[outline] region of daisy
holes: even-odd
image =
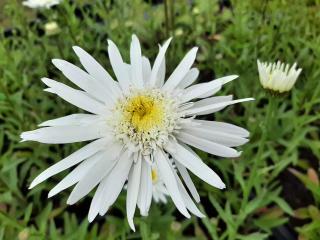
[[[50,8],[55,5],[59,4],[62,0],[27,0],[22,3],[25,6],[32,8]]]
[[[252,98],[232,100],[232,96],[212,96],[221,89],[222,85],[235,79],[235,75],[225,77],[191,86],[198,77],[199,71],[192,67],[197,51],[196,47],[189,51],[165,82],[165,54],[171,40],[167,40],[160,49],[152,68],[148,59],[142,55],[138,38],[133,34],[130,49],[130,65],[124,62],[118,49],[112,41],[108,40],[108,52],[111,65],[117,81],[91,56],[78,46],[72,47],[86,71],[64,60],[54,59],[53,64],[72,82],[81,89],[75,89],[57,81],[46,78],[41,79],[48,87],[45,91],[55,94],[72,104],[88,112],[75,114],[43,122],[37,130],[21,133],[22,142],[28,140],[51,144],[61,144],[86,141],[92,142],[50,167],[33,180],[30,189],[52,176],[71,167],[76,166],[68,175],[49,192],[50,197],[71,186],[75,185],[67,201],[68,204],[74,204],[97,187],[89,209],[88,220],[92,221],[98,214],[104,215],[115,201],[126,183],[127,195],[126,206],[129,225],[134,230],[133,218],[137,205],[142,215],[147,215],[152,199],[152,163],[155,165],[169,195],[179,211],[186,217],[190,217],[189,211],[199,217],[203,216],[188,193],[187,188],[196,202],[200,201],[199,195],[190,177],[188,170],[209,184],[221,190],[225,185],[217,174],[206,165],[188,145],[218,156],[227,157],[238,157],[241,153],[232,148],[246,143],[249,133],[245,129],[226,123],[213,121],[197,120],[196,116],[214,113],[232,104],[252,100]],[[177,172],[174,168],[172,162],[177,166]],[[169,160],[168,155],[173,159]]]
[[[154,201],[158,203],[158,202],[167,203],[167,200],[168,192],[162,179],[157,168],[156,164],[152,164],[152,169],[151,173],[152,179],[152,183],[153,187],[152,188],[152,194]]]
[[[282,63],[279,60],[277,63],[273,63],[261,62],[257,60],[258,69],[261,85],[262,83],[263,88],[267,89],[281,93],[286,92],[291,90],[295,83],[298,77],[302,70],[302,68],[296,69],[298,64],[294,63],[291,68],[290,65]]]

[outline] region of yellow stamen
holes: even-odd
[[[163,103],[155,101],[151,96],[138,95],[129,100],[125,108],[126,116],[127,114],[127,120],[129,120],[136,131],[141,132],[147,132],[151,129],[162,124],[164,112],[163,114]]]

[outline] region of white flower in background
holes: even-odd
[[[207,166],[187,144],[217,156],[228,157],[238,157],[241,153],[232,148],[246,143],[249,133],[245,129],[226,123],[213,121],[197,120],[196,116],[214,113],[232,104],[252,100],[252,98],[232,100],[232,96],[212,96],[221,89],[222,85],[235,79],[235,75],[224,77],[208,82],[190,86],[198,78],[199,70],[191,67],[196,57],[197,48],[191,49],[165,82],[165,53],[171,40],[166,41],[161,47],[152,68],[148,59],[142,55],[139,40],[133,34],[130,50],[130,65],[124,62],[118,49],[112,41],[108,41],[108,52],[112,68],[118,81],[114,81],[107,71],[91,56],[78,46],[73,48],[86,71],[64,60],[54,59],[53,63],[67,78],[82,90],[75,89],[57,81],[46,78],[41,79],[48,87],[45,91],[55,94],[72,104],[88,112],[70,115],[41,123],[39,129],[21,134],[22,141],[32,140],[44,143],[61,144],[95,140],[59,162],[50,167],[33,180],[30,189],[52,176],[71,167],[76,166],[68,175],[49,192],[50,197],[71,186],[76,184],[67,200],[67,204],[74,204],[98,186],[90,206],[88,218],[91,222],[98,214],[104,215],[117,198],[127,181],[127,197],[126,206],[129,225],[134,229],[133,218],[137,204],[142,215],[147,215],[152,199],[152,163],[156,165],[158,173],[175,205],[184,216],[190,217],[188,210],[199,217],[203,216],[189,195],[186,186],[197,203],[201,200],[189,175],[188,170],[214,187],[222,189],[225,185],[216,173]],[[177,172],[173,167],[172,162],[177,166]],[[173,160],[169,160],[167,154],[171,155]]]
[[[302,70],[301,68],[297,69],[296,70],[297,65],[295,62],[290,69],[290,64],[285,64],[278,61],[277,63],[273,63],[261,62],[257,60],[258,69],[261,85],[262,83],[263,88],[267,89],[281,93],[286,92],[291,90],[295,83],[298,77]]]
[[[52,21],[54,22],[49,22],[44,25],[45,33],[48,36],[50,36],[58,34],[60,31],[60,29],[57,23],[58,22]]]
[[[168,192],[163,181],[162,180],[160,174],[159,176],[159,171],[155,163],[150,163],[151,165],[151,170],[152,188],[152,195],[155,202],[158,203],[158,202],[167,203],[167,200]],[[141,212],[141,215],[146,216],[148,215],[148,212]],[[124,187],[127,191],[127,185],[126,185]],[[142,196],[141,194],[140,197]]]
[[[50,8],[55,5],[59,4],[62,0],[27,0],[22,3],[25,6],[32,8]]]
[[[167,201],[166,197],[168,196],[168,192],[166,188],[163,180],[162,180],[158,170],[156,164],[152,164],[152,173],[151,171],[152,179],[152,184],[153,186],[152,191],[153,199],[157,202],[167,203]]]

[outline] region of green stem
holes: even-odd
[[[168,5],[168,0],[164,0],[164,5],[165,19],[166,35],[167,39],[169,36],[169,20]]]
[[[256,51],[256,59],[260,58],[259,57],[259,51],[261,48],[261,38],[262,34],[261,29],[263,29],[264,28],[260,27],[259,28],[258,34],[259,33],[257,36],[256,45],[255,53]],[[266,14],[267,7],[269,0],[265,0],[262,5],[261,16],[261,26],[263,26],[265,24]]]
[[[241,206],[244,207],[248,203],[250,194],[258,176],[258,171],[259,169],[262,165],[264,160],[263,155],[266,146],[266,142],[268,137],[268,134],[271,130],[273,126],[275,109],[277,108],[277,100],[273,96],[269,96],[268,99],[269,99],[269,103],[267,107],[266,116],[261,126],[261,137],[258,148],[258,151],[254,160],[253,165],[250,171],[250,175],[248,180],[248,184],[246,190],[243,194],[243,200]]]
[[[174,11],[175,13],[174,6],[174,0],[170,1],[170,21],[171,19],[170,24],[171,35],[173,35],[174,27],[174,14],[175,16]]]
[[[70,35],[71,39],[73,40],[74,44],[78,45],[78,42],[76,36],[74,34],[72,27],[70,25],[69,17],[67,11],[66,13],[66,9],[59,8],[59,11],[62,17],[65,21],[67,23],[66,26]]]

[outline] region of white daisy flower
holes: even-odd
[[[152,188],[152,195],[153,199],[156,203],[160,202],[165,203],[167,203],[167,200],[168,192],[162,179],[161,178],[160,174],[159,176],[159,171],[155,163],[151,163],[151,170]],[[148,215],[148,212],[141,212],[141,215],[146,216]],[[127,191],[127,185],[126,185],[124,187]]]
[[[162,180],[157,167],[156,164],[152,164],[152,169],[151,173],[152,177],[152,186],[153,184],[152,190],[152,194],[154,201],[158,203],[158,202],[167,203],[167,200],[168,192],[166,188],[163,180]]]
[[[297,69],[297,65],[295,62],[290,69],[290,64],[285,64],[278,61],[277,63],[273,63],[261,62],[257,60],[258,69],[261,85],[262,83],[263,88],[267,89],[281,93],[286,92],[291,90],[295,83],[298,77],[302,70],[301,68]]]
[[[130,65],[124,62],[118,49],[112,41],[108,41],[108,51],[111,65],[118,81],[114,81],[110,75],[96,60],[80,47],[73,48],[86,71],[64,60],[54,59],[53,63],[67,78],[82,90],[75,89],[57,81],[46,78],[41,79],[48,87],[45,91],[55,94],[72,104],[88,112],[70,115],[41,123],[39,129],[20,134],[23,142],[29,140],[44,143],[61,144],[86,141],[92,142],[50,167],[33,180],[30,189],[52,176],[71,167],[76,166],[63,180],[48,193],[50,197],[71,186],[76,184],[67,201],[68,204],[74,204],[86,195],[97,186],[89,211],[88,218],[91,222],[98,214],[104,215],[117,198],[127,180],[127,197],[126,206],[129,225],[134,229],[133,220],[136,204],[143,215],[147,215],[152,199],[152,163],[154,163],[174,204],[185,217],[190,217],[188,210],[199,217],[203,216],[192,200],[167,155],[170,154],[182,179],[197,203],[201,200],[189,175],[188,170],[214,187],[222,189],[225,185],[216,173],[207,166],[187,144],[217,156],[228,157],[238,157],[241,153],[232,148],[246,143],[249,133],[244,129],[227,123],[201,120],[196,120],[195,116],[214,113],[232,104],[252,100],[252,98],[232,100],[232,96],[212,96],[221,89],[222,85],[235,79],[235,75],[224,77],[208,82],[189,86],[197,79],[199,71],[195,68],[191,68],[196,57],[197,47],[190,50],[165,82],[165,53],[171,40],[166,41],[160,49],[152,68],[148,59],[142,55],[139,40],[133,35],[130,50]]]
[[[63,0],[27,0],[21,3],[24,4],[22,5],[32,8],[50,8],[55,5],[57,5]]]

